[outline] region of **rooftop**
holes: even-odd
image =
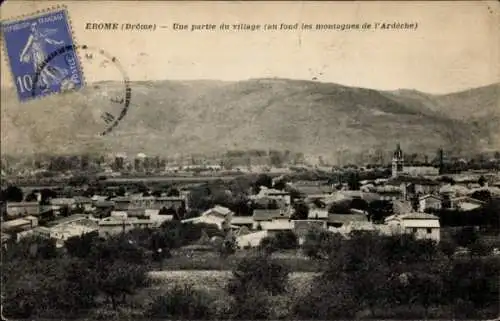
[[[368,219],[366,215],[354,214],[329,214],[328,218],[328,222],[331,223],[344,223],[342,224],[348,223],[354,221],[368,221]]]

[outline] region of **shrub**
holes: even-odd
[[[279,231],[275,236],[276,247],[279,249],[296,249],[298,246],[298,239],[296,235],[293,231]]]
[[[263,238],[262,238],[259,244],[259,249],[264,251],[265,253],[270,254],[278,250],[276,239],[272,236],[267,236]]]
[[[233,300],[231,301],[231,305],[229,315],[231,319],[242,320],[263,320],[271,318],[271,312],[269,298],[267,293],[263,291],[256,288],[247,288],[245,292],[240,293],[234,296]]]
[[[259,291],[266,291],[273,295],[285,292],[288,280],[288,276],[289,272],[288,268],[280,264],[274,262],[266,256],[260,255],[256,255],[256,256],[245,258],[240,261],[233,272],[233,276],[230,280],[227,288],[229,293],[236,296],[250,289],[255,289]]]
[[[214,299],[205,291],[195,290],[191,285],[185,285],[181,286],[177,285],[175,287],[169,290],[165,294],[155,298],[145,313],[147,317],[154,318],[192,319],[213,319],[215,316],[215,312],[212,306]]]

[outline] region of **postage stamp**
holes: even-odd
[[[78,90],[84,86],[84,79],[83,74],[76,50],[66,50],[64,55],[56,55],[52,57],[49,55],[63,48],[74,48],[75,44],[66,8],[60,7],[19,19],[2,22],[2,31],[5,48],[19,100],[23,102],[31,99],[71,90]]]

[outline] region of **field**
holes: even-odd
[[[154,286],[151,288],[157,290],[170,286],[176,285],[189,284],[198,289],[213,290],[219,290],[224,288],[232,275],[232,271],[202,270],[184,270],[180,271],[154,271],[150,272],[151,279],[154,280]],[[289,278],[290,285],[295,288],[303,288],[308,284],[317,273],[313,272],[291,272]]]

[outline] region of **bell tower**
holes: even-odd
[[[399,142],[396,149],[393,154],[392,163],[392,177],[396,177],[403,173],[403,169],[404,161],[403,153],[400,147],[400,146]]]

